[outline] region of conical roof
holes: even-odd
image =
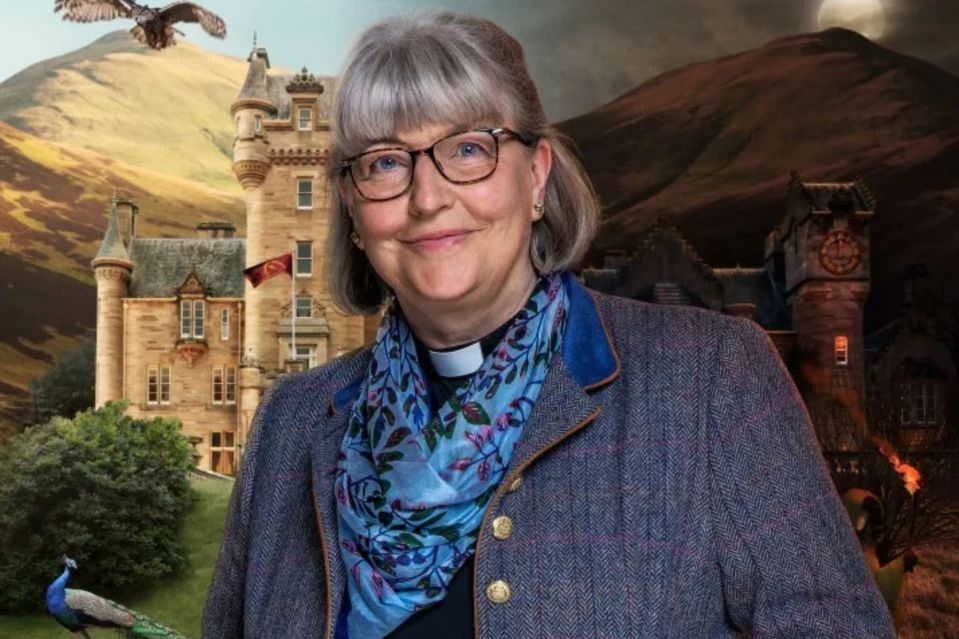
[[[132,261],[119,231],[119,226],[117,206],[116,200],[114,199],[111,206],[111,212],[109,222],[99,249],[97,254],[91,264],[95,267],[106,262],[116,263],[117,262],[125,263],[132,267]]]

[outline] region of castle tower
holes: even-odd
[[[266,49],[255,47],[250,55],[247,79],[231,110],[236,126],[233,170],[246,196],[246,268],[288,252],[294,255],[294,278],[275,277],[254,288],[247,282],[244,295],[244,340],[240,373],[240,442],[245,441],[246,431],[264,388],[282,371],[317,365],[365,343],[364,318],[344,315],[334,310],[324,274],[329,202],[325,168],[329,157],[330,135],[325,86],[333,80],[312,75],[305,69],[292,76],[271,75]]]
[[[780,262],[784,293],[792,309],[793,328],[797,336],[797,380],[812,414],[825,405],[833,408],[813,416],[823,450],[854,450],[859,447],[866,428],[863,329],[863,307],[870,289],[870,247],[868,225],[874,211],[874,198],[862,182],[803,182],[794,171],[790,180],[786,219],[775,232],[779,246],[773,251],[767,244],[767,265]]]
[[[109,223],[97,255],[92,261],[97,287],[96,369],[95,406],[99,407],[110,401],[121,399],[123,394],[123,302],[133,268],[132,262],[127,248],[134,229],[136,208],[131,201],[113,199]],[[119,220],[118,205],[125,209],[124,221]]]

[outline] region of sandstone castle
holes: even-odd
[[[317,364],[362,345],[375,331],[376,319],[344,315],[333,309],[323,276],[328,204],[324,175],[329,143],[328,109],[331,80],[303,72],[291,77],[270,74],[266,49],[253,48],[245,82],[231,109],[236,129],[233,169],[246,198],[246,238],[237,238],[231,224],[209,223],[197,226],[198,237],[185,239],[144,238],[136,236],[137,205],[128,199],[115,199],[102,245],[93,261],[97,292],[96,405],[120,398],[130,399],[129,414],[140,416],[168,415],[181,417],[184,433],[193,440],[200,467],[233,475],[256,407],[265,389],[281,372]],[[293,298],[289,277],[275,277],[254,288],[243,277],[244,268],[284,253],[294,253]],[[296,317],[296,351],[291,350],[294,313]]]

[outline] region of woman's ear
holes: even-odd
[[[541,206],[537,211],[536,207],[543,204],[546,196],[546,189],[552,165],[552,148],[550,142],[545,139],[540,139],[533,150],[531,160],[531,178],[532,196],[534,207],[534,219],[541,217]]]

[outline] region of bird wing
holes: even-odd
[[[67,588],[66,593],[66,605],[73,610],[82,623],[98,626],[116,626],[128,629],[134,625],[135,619],[133,615],[104,598],[87,591],[71,589]]]
[[[111,20],[120,17],[128,18],[132,16],[132,8],[122,0],[55,0],[54,12],[63,11],[63,19],[78,22],[87,22]]]
[[[184,22],[199,22],[202,28],[210,35],[222,39],[226,34],[226,26],[223,20],[215,14],[195,4],[187,2],[175,2],[163,8],[159,13],[167,23]]]

